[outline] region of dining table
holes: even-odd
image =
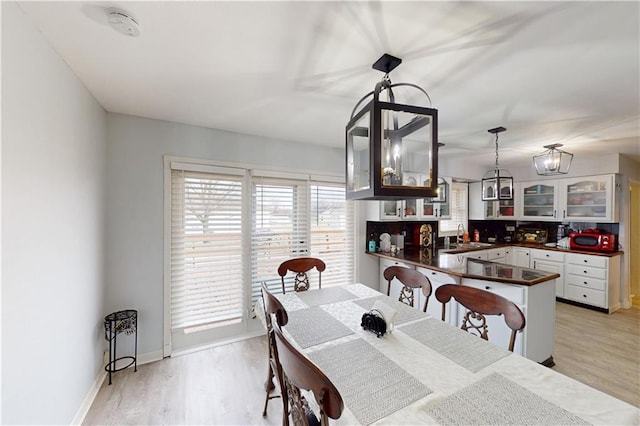
[[[300,351],[317,365],[336,386],[344,401],[344,411],[335,424],[413,425],[417,424],[452,425],[534,425],[577,424],[640,425],[640,409],[557,372],[391,298],[361,283],[356,283],[296,293],[274,294],[287,310],[289,321],[283,328],[285,335]],[[375,307],[387,314],[387,332],[380,337],[361,326],[362,315]]]

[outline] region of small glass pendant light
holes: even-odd
[[[538,175],[550,176],[553,175],[567,174],[571,165],[573,154],[564,151],[556,148],[563,146],[562,144],[553,144],[544,146],[548,150],[540,154],[533,156],[533,160],[534,166]]]
[[[507,131],[503,126],[487,130],[490,133],[495,134],[495,168],[485,173],[482,179],[482,201],[509,200],[513,200],[513,176],[506,170],[499,168],[498,153],[498,136],[500,132]]]

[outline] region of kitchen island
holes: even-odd
[[[402,250],[398,253],[368,253],[380,259],[380,290],[386,293],[388,284],[381,275],[388,266],[397,265],[413,268],[421,272],[430,280],[433,290],[444,284],[452,283],[480,288],[500,295],[514,302],[522,311],[526,319],[526,326],[522,333],[517,336],[514,352],[547,366],[553,366],[553,352],[555,328],[555,280],[559,274],[472,258],[459,254],[440,251],[434,255],[430,250]],[[489,317],[489,341],[506,348],[510,333],[502,317]],[[445,322],[458,326],[466,310],[456,303],[450,301]],[[432,293],[428,304],[427,313],[438,318],[441,318],[441,306]],[[424,303],[421,292],[414,292],[419,297],[415,307],[422,307]],[[400,285],[392,285],[391,297],[396,289]]]

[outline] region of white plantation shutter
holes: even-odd
[[[252,300],[259,296],[261,282],[265,281],[270,288],[274,289],[281,288],[281,282],[277,269],[282,262],[293,257],[308,256],[309,234],[309,205],[308,184],[306,180],[292,179],[283,179],[271,177],[253,177],[252,244]]]
[[[354,255],[353,203],[345,201],[345,184],[317,183],[311,183],[311,203],[310,207],[311,223],[311,241],[310,256],[322,259],[326,265],[326,269],[322,276],[322,285],[328,287],[334,285],[339,285],[353,282],[354,270]]]
[[[224,325],[232,321],[240,321],[243,315],[242,254],[242,216],[243,174],[205,173],[172,169],[171,174],[171,315],[171,330],[208,325]]]
[[[468,211],[467,207],[468,201],[468,183],[454,182],[453,181],[451,189],[451,202],[450,206],[451,210],[451,220],[440,220],[438,225],[439,227],[439,236],[447,236],[456,235],[457,229],[459,224],[463,224],[464,228],[468,231]]]

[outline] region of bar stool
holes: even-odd
[[[107,315],[104,320],[105,332],[105,338],[109,343],[109,361],[104,370],[109,373],[109,385],[112,385],[112,373],[122,370],[134,365],[134,371],[137,371],[137,310],[122,310]],[[128,335],[134,334],[135,347],[133,356],[123,356],[118,358],[116,353],[117,349],[117,336],[123,332]],[[117,367],[116,362],[128,358],[130,362],[123,366]]]

